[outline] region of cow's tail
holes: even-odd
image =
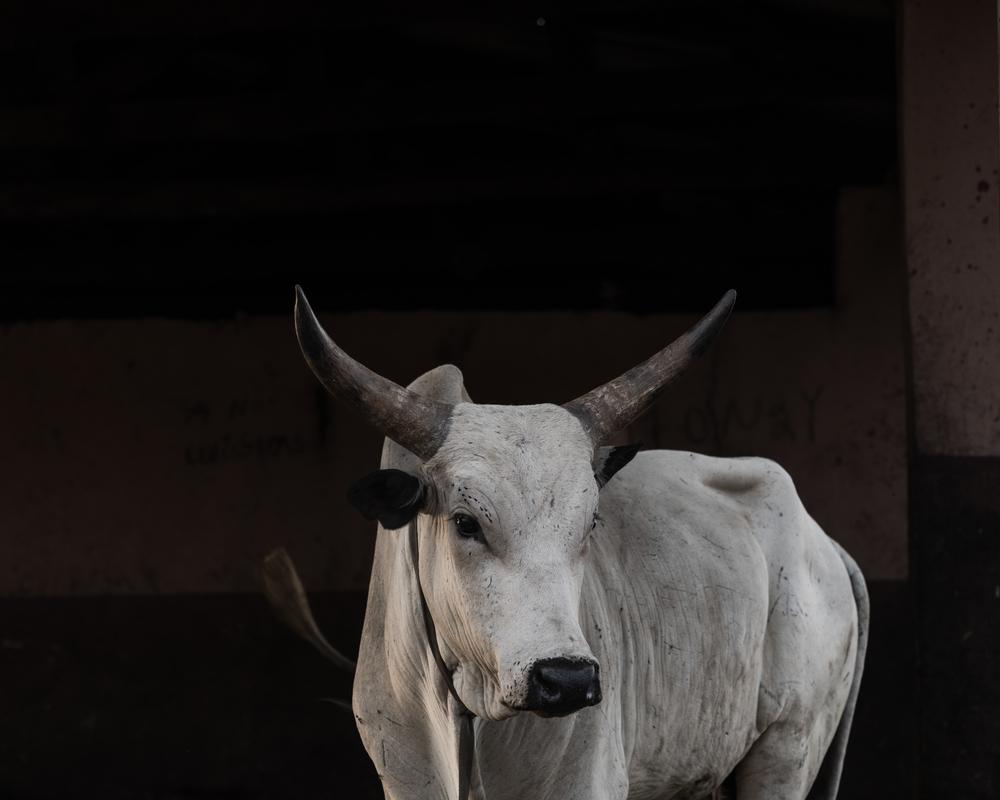
[[[856,662],[851,689],[833,740],[825,756],[816,780],[808,796],[808,800],[835,800],[837,796],[853,717],[861,682],[867,646],[869,622],[869,599],[864,577],[852,557],[837,543],[833,542],[849,574],[856,607],[858,624]]]
[[[291,559],[284,549],[279,547],[266,556],[262,562],[260,572],[265,595],[281,619],[295,632],[312,645],[325,657],[338,667],[353,674],[356,669],[356,664],[331,645],[323,635],[314,619],[307,595]]]

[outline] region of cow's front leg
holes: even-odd
[[[806,800],[829,741],[829,735],[825,726],[809,727],[797,719],[771,725],[757,741],[735,770],[737,800]]]

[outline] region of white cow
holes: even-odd
[[[602,447],[603,439],[628,425],[721,328],[736,296],[730,292],[700,324],[639,367],[567,405],[500,406],[471,403],[456,367],[439,366],[404,389],[355,362],[326,337],[300,290],[296,302],[296,328],[306,360],[331,393],[349,402],[387,435],[381,470],[359,481],[349,493],[356,507],[380,522],[353,699],[358,729],[390,800],[476,797],[491,800],[612,800],[704,797],[730,776],[739,800],[835,798],[863,663],[869,611],[864,581],[852,559],[820,529],[802,506],[789,476],[775,463],[758,458],[722,459],[681,452]]]

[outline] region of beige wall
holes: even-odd
[[[288,316],[213,323],[171,321],[63,322],[17,325],[0,330],[0,368],[8,378],[0,431],[0,501],[4,558],[0,566],[0,595],[256,591],[252,566],[270,547],[284,543],[294,555],[309,588],[359,589],[367,585],[373,530],[349,508],[343,494],[351,480],[378,466],[378,438],[320,392],[297,351]],[[630,433],[650,444],[716,453],[766,455],[777,459],[792,473],[813,516],[856,555],[870,578],[900,578],[907,574],[901,291],[894,196],[880,190],[846,192],[840,206],[840,301],[836,310],[737,314],[712,352]],[[342,346],[384,374],[404,382],[433,365],[450,360],[462,366],[474,400],[506,403],[566,400],[647,356],[694,320],[688,317],[607,313],[434,313],[321,315]]]

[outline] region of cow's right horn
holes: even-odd
[[[425,460],[432,457],[445,438],[452,409],[450,405],[423,397],[379,375],[353,359],[333,342],[319,323],[301,288],[296,285],[295,322],[296,334],[305,360],[319,380],[331,394],[357,409],[369,422],[386,436]]]
[[[650,358],[617,378],[563,405],[579,418],[595,443],[600,445],[614,433],[623,429],[647,410],[661,390],[677,377],[693,360],[703,352],[728,319],[736,300],[736,291],[729,290],[710,312],[688,331]]]

